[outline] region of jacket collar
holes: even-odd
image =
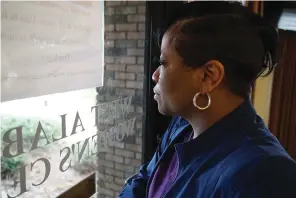
[[[180,168],[189,164],[193,160],[197,157],[201,158],[212,152],[216,149],[221,148],[226,145],[229,147],[237,143],[239,139],[245,136],[247,130],[253,127],[256,119],[256,112],[252,105],[250,100],[246,99],[244,102],[230,113],[218,121],[213,125],[201,134],[196,138],[188,142],[182,143],[176,143],[175,147],[178,154],[180,164]],[[185,122],[186,130],[192,130],[191,126],[187,123],[186,125]]]

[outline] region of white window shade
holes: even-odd
[[[296,31],[296,9],[284,9],[284,10],[279,20],[278,27],[279,29],[288,30]]]
[[[6,2],[1,1],[1,38],[2,42],[1,47],[1,101],[6,101],[69,91],[102,86],[103,82],[104,24],[103,1],[81,2],[43,1],[39,2],[16,2],[14,1]]]

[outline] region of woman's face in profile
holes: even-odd
[[[152,78],[156,84],[154,88],[154,98],[158,104],[158,109],[161,114],[166,115],[184,114],[186,112],[191,108],[195,108],[193,106],[192,100],[194,96],[198,91],[197,87],[199,87],[198,82],[194,75],[198,69],[195,69],[185,66],[181,58],[175,50],[171,43],[169,41],[169,35],[165,34],[162,40],[161,48],[160,65],[153,74]]]

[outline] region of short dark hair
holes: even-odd
[[[164,31],[169,35],[171,43],[177,52],[182,58],[185,65],[191,67],[198,67],[203,65],[210,60],[218,60],[224,65],[225,71],[225,83],[234,94],[243,97],[249,97],[251,86],[256,79],[263,74],[267,75],[271,73],[278,61],[277,51],[278,41],[278,35],[276,29],[270,25],[262,18],[258,15],[253,13],[247,8],[238,3],[220,2],[206,2],[202,3],[198,2],[193,5],[193,3],[184,6],[173,18],[168,24],[168,28]],[[207,6],[212,8],[206,9]],[[194,6],[196,9],[194,12]]]

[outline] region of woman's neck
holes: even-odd
[[[197,109],[186,116],[183,116],[191,125],[194,131],[194,138],[198,137],[199,135],[205,131],[215,123],[230,113],[240,105],[243,103],[244,99],[236,97],[232,99],[228,98],[228,99],[225,98],[213,103],[212,104],[208,109],[201,111]]]

